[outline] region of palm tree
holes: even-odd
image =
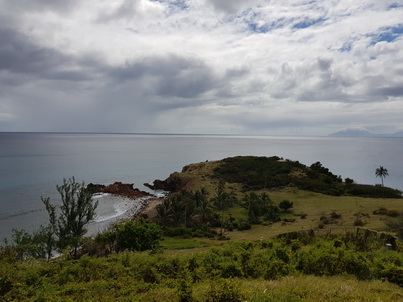
[[[376,177],[380,177],[382,181],[382,187],[384,186],[383,179],[385,177],[389,175],[388,172],[388,170],[382,166],[380,166],[380,167],[376,169],[375,173]]]
[[[221,234],[225,233],[224,232],[224,211],[227,210],[235,204],[237,203],[237,197],[234,191],[232,191],[228,193],[224,191],[225,185],[224,181],[220,181],[216,192],[215,195],[212,200],[212,204],[214,205],[217,210],[221,210]]]

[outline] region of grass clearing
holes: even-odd
[[[255,240],[271,238],[281,233],[296,231],[307,229],[314,229],[318,228],[321,216],[329,216],[333,211],[342,217],[335,220],[335,223],[325,225],[325,228],[353,226],[357,216],[365,223],[364,227],[380,231],[386,231],[386,226],[384,221],[388,217],[383,215],[373,215],[373,212],[381,207],[385,207],[389,210],[403,211],[403,199],[391,199],[369,198],[346,196],[332,196],[290,188],[280,191],[266,191],[272,200],[277,204],[285,199],[295,202],[292,210],[287,213],[282,213],[281,218],[295,219],[295,222],[278,222],[267,225],[253,225],[251,230],[227,232],[227,236],[233,240]],[[242,211],[234,207],[234,213],[238,213],[237,217],[240,218]],[[307,215],[304,219],[297,215],[301,215],[302,213]],[[246,209],[243,213],[246,218]]]
[[[202,248],[210,245],[207,244],[207,243],[195,238],[188,238],[168,237],[164,237],[163,242],[162,240],[161,245],[162,249],[167,250],[174,250],[191,249]]]

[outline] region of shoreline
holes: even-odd
[[[143,202],[139,210],[129,218],[134,219],[143,215],[147,215],[147,219],[151,218],[155,218],[157,216],[156,207],[160,204],[162,204],[163,200],[167,197],[160,197],[154,196],[156,197],[151,197],[143,201]]]
[[[166,196],[166,193],[158,193],[154,194],[149,192],[141,191],[137,188],[134,188],[132,183],[116,182],[110,185],[96,184],[91,183],[86,187],[93,192],[93,197],[99,194],[110,194],[117,197],[126,198],[132,202],[138,203],[139,207],[134,207],[126,211],[126,213],[122,215],[125,218],[134,219],[142,215],[147,215],[147,217],[152,218],[157,216],[156,210],[156,206],[162,203]]]
[[[158,193],[154,194],[133,189],[131,184],[126,184],[118,183],[119,189],[123,187],[123,190],[112,190],[115,192],[106,192],[102,189],[92,194],[95,200],[100,200],[106,197],[109,200],[103,201],[104,205],[104,209],[98,214],[105,217],[100,220],[96,219],[89,223],[87,227],[88,235],[92,237],[99,233],[108,230],[112,225],[120,220],[125,219],[133,220],[145,214],[147,218],[153,218],[157,217],[156,206],[162,203],[166,196],[165,194]],[[116,200],[121,203],[120,205],[122,212],[115,215],[111,215],[112,212],[105,208],[105,205],[116,211]]]

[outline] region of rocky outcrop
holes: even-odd
[[[160,190],[172,192],[176,192],[181,191],[181,190],[186,188],[188,181],[182,177],[180,177],[180,173],[176,172],[172,174],[165,180],[155,180],[152,185],[147,183],[143,184],[146,186],[152,189],[153,190]]]
[[[96,184],[91,183],[87,185],[87,190],[93,194],[98,193],[99,193],[106,187],[105,185],[97,184]]]
[[[95,184],[90,183],[87,187],[88,190],[91,190],[92,193],[108,193],[121,196],[130,198],[135,199],[148,196],[153,196],[153,195],[143,191],[141,191],[138,189],[133,187],[134,184],[127,184],[120,182],[116,182],[107,186],[103,185]]]

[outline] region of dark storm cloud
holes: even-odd
[[[218,85],[217,80],[212,68],[203,62],[199,60],[191,58],[186,58],[173,55],[162,57],[149,57],[142,60],[128,63],[121,67],[111,70],[110,75],[117,81],[134,81],[144,83],[144,88],[147,87],[157,95],[164,96],[186,98],[196,97],[213,89]]]
[[[89,75],[84,72],[78,66],[79,63],[88,62],[88,66],[92,65],[90,61],[83,58],[79,60],[69,57],[55,50],[48,48],[39,46],[35,44],[26,36],[8,28],[0,28],[0,69],[14,75],[14,79],[11,83],[15,83],[15,75],[30,75],[36,77],[36,79],[47,79],[73,81],[81,81],[89,79]],[[21,82],[24,78],[20,76]],[[81,70],[73,70],[77,68]]]
[[[79,1],[75,0],[4,0],[3,3],[5,9],[18,12],[25,11],[56,11],[62,13],[68,12],[76,6]]]
[[[389,87],[380,88],[375,90],[376,95],[386,96],[399,97],[403,96],[403,83],[402,85]]]

